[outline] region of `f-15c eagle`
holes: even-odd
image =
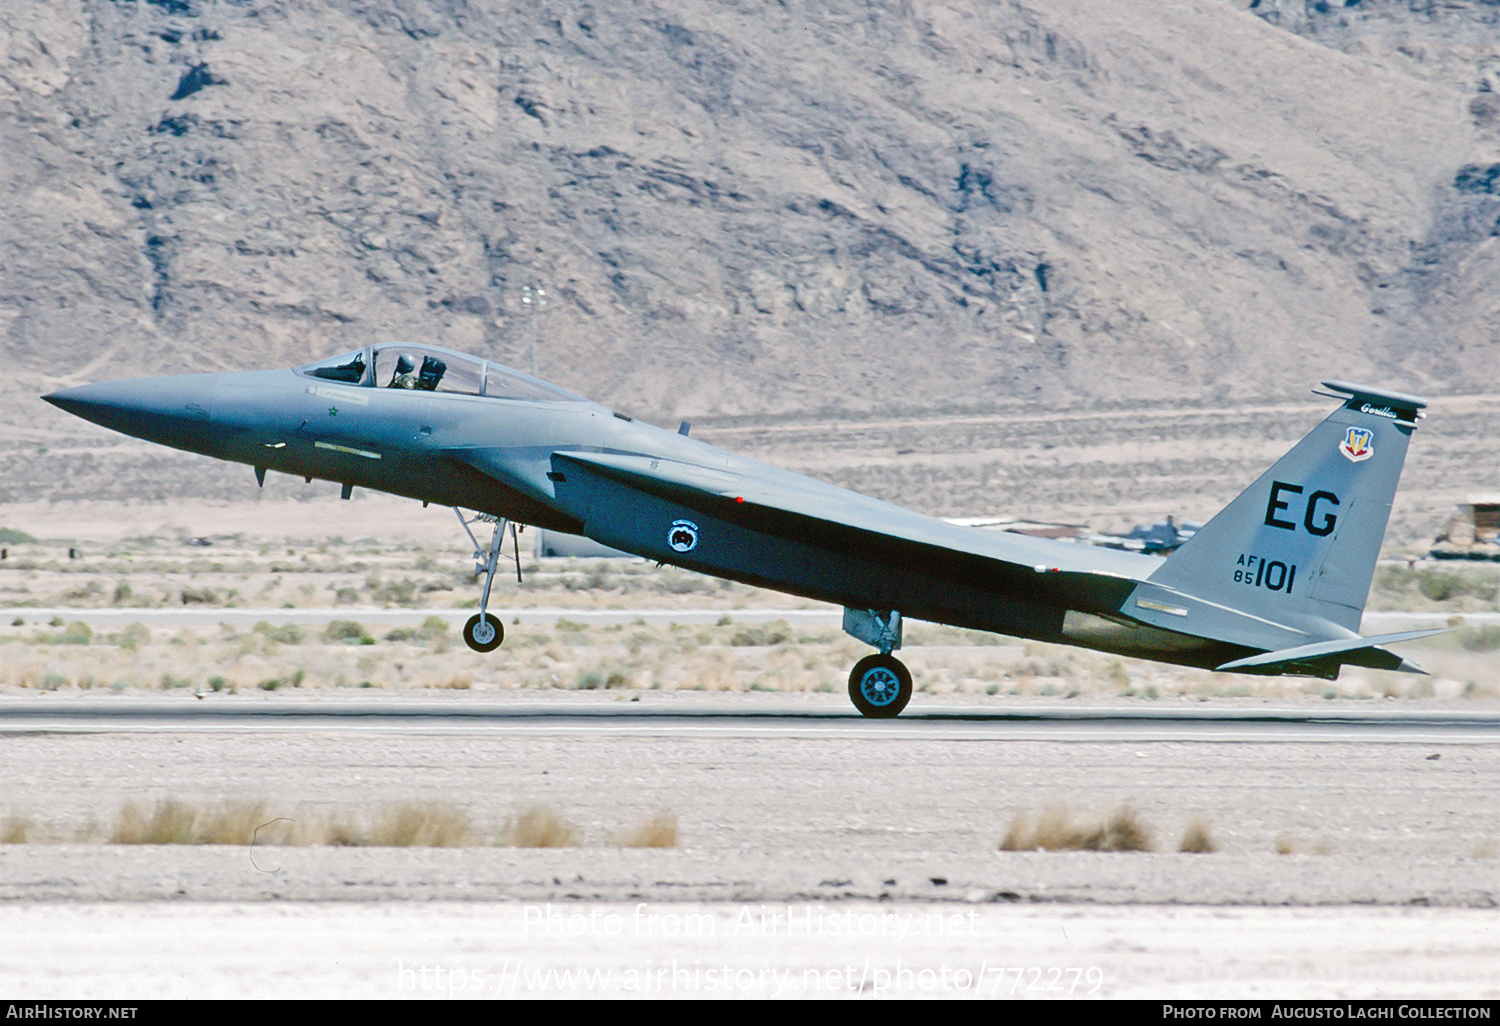
[[[503,626],[486,610],[506,528],[518,522],[580,535],[650,560],[844,606],[844,630],[877,650],[852,667],[849,697],[866,717],[895,717],[911,699],[912,676],[896,657],[905,617],[1222,671],[1337,677],[1342,665],[1421,671],[1383,646],[1439,633],[1433,629],[1361,638],[1358,628],[1408,443],[1426,403],[1419,397],[1336,381],[1322,383],[1340,407],[1167,559],[956,525],[717,449],[680,431],[663,431],[501,365],[431,346],[389,342],[300,368],[131,379],[69,388],[43,397],[64,410],[125,434],[252,467],[262,484],[267,470],[358,486],[454,507],[468,532],[464,508],[495,524],[487,551],[474,540],[484,582],[479,611],[463,629],[469,647],[490,652],[503,641]]]

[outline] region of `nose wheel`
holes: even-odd
[[[875,718],[890,718],[899,715],[912,697],[912,678],[904,664],[888,654],[873,654],[859,661],[852,670],[849,679],[849,694],[853,703],[863,716]]]
[[[475,651],[485,653],[492,651],[502,644],[504,637],[503,625],[498,619],[486,613],[481,613],[469,618],[463,629],[463,637],[466,644]]]

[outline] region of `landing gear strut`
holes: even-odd
[[[889,610],[866,610],[845,608],[842,628],[852,636],[879,649],[879,653],[862,658],[852,670],[849,679],[849,696],[862,715],[874,718],[888,718],[897,716],[909,702],[912,692],[912,678],[906,667],[889,653],[901,647],[901,613]]]
[[[514,524],[507,519],[481,513],[470,520],[465,519],[462,512],[456,508],[454,512],[474,545],[475,573],[484,575],[485,580],[478,613],[467,621],[463,630],[464,643],[477,652],[489,652],[499,647],[504,640],[504,628],[499,619],[487,614],[487,605],[506,529],[509,526],[516,555],[517,580],[521,580],[519,545]],[[477,522],[494,523],[492,539],[487,552],[483,549],[468,525]]]

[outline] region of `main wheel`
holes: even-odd
[[[463,629],[463,636],[466,643],[471,649],[480,652],[489,652],[500,646],[504,638],[503,624],[491,614],[475,614],[468,620]]]
[[[849,680],[849,696],[856,707],[865,717],[884,718],[895,717],[904,709],[911,697],[912,681],[909,671],[900,661],[889,655],[873,654],[859,661],[851,672]]]

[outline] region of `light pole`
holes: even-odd
[[[523,289],[522,303],[530,309],[531,315],[531,376],[538,377],[537,344],[537,311],[546,306],[546,294],[544,289],[526,284]]]

